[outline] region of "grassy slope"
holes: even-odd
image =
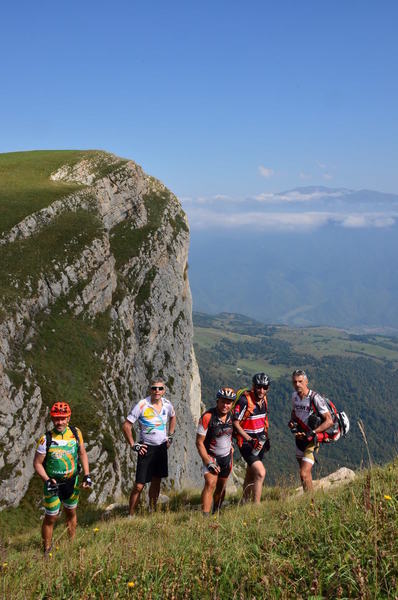
[[[49,176],[61,166],[65,164],[73,165],[86,156],[91,152],[73,151],[33,151],[31,152],[0,153],[0,233],[9,229],[29,214],[49,205],[56,200],[80,188],[77,184],[50,181]]]
[[[38,528],[12,536],[2,548],[2,590],[4,598],[92,599],[97,598],[177,599],[306,598],[395,598],[398,580],[398,464],[396,460],[392,465],[365,473],[348,487],[326,494],[320,492],[304,497],[292,497],[291,490],[278,488],[269,490],[260,507],[232,505],[219,515],[204,521],[198,511],[180,509],[176,511],[136,517],[133,521],[117,518],[80,527],[75,545],[71,548],[65,538],[62,524],[56,529],[54,550],[48,562],[40,560],[40,538]]]

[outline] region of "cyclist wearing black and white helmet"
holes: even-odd
[[[233,415],[233,421],[240,453],[247,464],[244,486],[244,499],[251,499],[256,503],[260,503],[263,483],[266,474],[266,470],[263,462],[264,454],[271,448],[268,436],[268,410],[267,395],[270,384],[270,378],[262,372],[254,375],[252,379],[252,389],[242,392],[234,408]]]
[[[202,492],[202,511],[205,516],[210,514],[211,505],[213,499],[213,512],[219,510],[224,499],[225,495],[227,480],[232,469],[232,437],[233,429],[231,411],[232,404],[236,399],[236,392],[231,387],[223,387],[218,390],[216,397],[216,406],[206,411],[200,418],[197,430],[196,445],[203,464],[202,470],[205,480],[205,485]]]

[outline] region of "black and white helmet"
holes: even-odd
[[[221,398],[229,400],[232,402],[236,400],[236,394],[233,388],[227,387],[223,387],[218,390],[218,391],[216,395],[217,398]]]
[[[254,387],[258,386],[262,386],[269,387],[270,383],[270,378],[263,372],[254,375],[252,379],[252,383]]]

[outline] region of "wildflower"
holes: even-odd
[[[388,501],[392,500],[392,497],[389,495],[384,495],[384,499]]]
[[[2,567],[4,569],[6,569],[8,565],[8,563],[7,562],[3,562]]]
[[[135,582],[133,581],[129,581],[127,584],[128,587],[131,588],[135,587]]]
[[[99,528],[97,527],[93,529],[93,532],[96,533],[99,531]]]

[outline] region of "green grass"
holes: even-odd
[[[99,598],[172,599],[204,599],[279,598],[283,599],[360,598],[395,598],[398,582],[398,466],[397,461],[387,467],[363,474],[350,486],[328,493],[318,492],[311,496],[293,497],[290,490],[277,489],[265,494],[261,506],[233,505],[214,518],[203,519],[199,511],[185,508],[176,512],[168,511],[137,517],[131,521],[120,518],[79,528],[76,543],[71,547],[65,538],[63,526],[56,528],[53,554],[47,561],[41,560],[39,530],[25,529],[7,541],[2,550],[1,588],[4,598],[93,599]]]
[[[146,246],[152,237],[157,235],[157,231],[161,225],[165,210],[170,200],[170,192],[154,192],[144,196],[144,201],[147,211],[148,220],[146,225],[140,228],[134,227],[130,221],[126,220],[116,225],[111,231],[110,237],[111,249],[116,261],[116,268],[120,269],[131,259],[138,256],[144,251]]]
[[[250,373],[266,372],[270,376],[272,380],[283,376],[288,377],[290,376],[290,369],[286,367],[271,364],[265,360],[263,360],[256,358],[252,359],[249,358],[245,359],[239,359],[236,364],[236,366]]]
[[[67,401],[72,407],[72,423],[81,428],[85,436],[90,431],[94,437],[99,425],[99,400],[93,395],[98,389],[104,366],[100,357],[107,344],[110,325],[109,311],[98,315],[92,320],[77,317],[65,310],[67,298],[62,297],[53,306],[50,315],[41,315],[41,325],[34,339],[32,351],[24,353],[26,362],[34,371],[41,389],[44,404],[49,407],[56,401]]]
[[[72,165],[94,153],[90,151],[64,151],[41,151],[19,152],[0,154],[0,234],[9,229],[28,215],[47,206],[56,200],[83,187],[76,184],[51,181],[49,175],[65,164]]]
[[[29,281],[34,294],[35,290],[35,285],[40,274],[44,272],[48,278],[54,271],[54,264],[57,263],[62,266],[70,264],[93,239],[102,235],[102,226],[98,218],[92,213],[82,210],[74,212],[63,213],[57,217],[44,229],[26,239],[22,239],[0,247],[0,260],[2,267],[0,271],[0,296],[2,307],[7,307],[17,299],[21,297],[31,296],[31,292],[28,287]]]
[[[381,360],[389,360],[393,362],[398,366],[398,341],[397,339],[374,335],[370,336],[356,336],[341,330],[319,327],[297,329],[283,328],[278,329],[277,334],[280,339],[287,341],[291,344],[296,353],[311,354],[318,358],[336,355],[344,356],[351,358],[356,355]]]
[[[255,336],[246,335],[232,332],[227,330],[222,330],[210,328],[202,327],[195,327],[194,334],[194,342],[198,344],[199,346],[207,348],[211,348],[215,346],[220,340],[225,339],[230,340],[234,342],[245,341],[251,341],[256,339]]]

